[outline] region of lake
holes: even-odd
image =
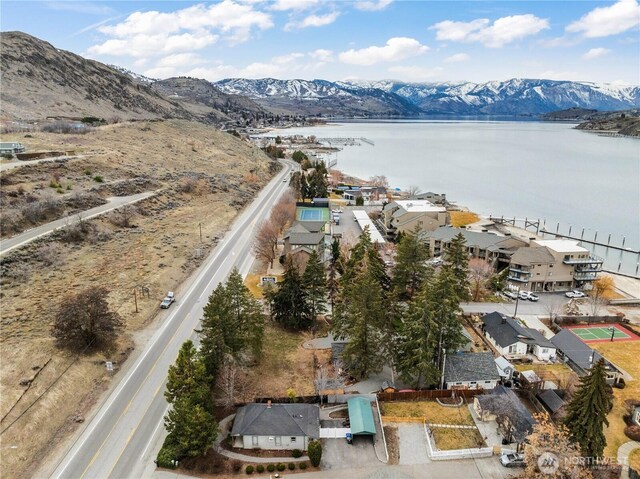
[[[392,187],[406,188],[414,185],[425,191],[446,193],[448,199],[479,214],[545,220],[549,230],[555,231],[558,222],[562,231],[567,232],[570,224],[573,236],[580,236],[584,227],[584,239],[592,239],[598,231],[598,239],[604,242],[611,233],[611,244],[620,244],[625,236],[625,246],[637,250],[640,245],[640,139],[604,137],[574,129],[572,124],[519,121],[428,121],[349,122],[323,126],[280,130],[275,133],[284,135],[301,134],[322,137],[362,137],[372,140],[376,145],[347,146],[337,154],[337,168],[349,174],[365,179],[375,175],[386,175]],[[599,249],[595,253],[606,257],[609,269],[617,269],[619,253]],[[622,270],[634,270],[638,259],[636,255],[626,255]]]

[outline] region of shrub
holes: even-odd
[[[301,450],[297,449],[293,449],[295,450],[292,450],[292,457],[295,458],[299,458],[303,455]]]
[[[304,470],[307,468],[307,463],[305,462],[303,462],[299,464],[299,469]]]
[[[277,470],[280,471],[284,471],[286,469],[286,465],[282,463],[279,463],[277,466]]]
[[[296,466],[295,463],[292,462],[288,464],[288,469],[292,471],[295,470]]]
[[[252,465],[248,465],[245,470],[245,471],[247,475],[253,474],[254,470],[254,467]]]
[[[88,168],[84,170],[84,174],[87,176],[91,176],[92,175],[92,171]]]
[[[156,460],[157,466],[163,468],[175,469],[176,465],[176,460],[174,456],[173,448],[163,445],[163,446],[158,453]]]
[[[242,467],[242,463],[238,460],[235,460],[231,462],[232,468],[234,472],[238,472],[240,471]]]
[[[273,464],[268,464],[267,469],[268,472],[274,472],[276,468],[277,467]]]
[[[256,467],[256,471],[259,473],[263,473],[265,469],[265,468],[262,464],[258,464]]]
[[[102,183],[104,181],[102,176],[98,175],[97,175],[93,177],[94,181],[99,182],[97,183]]]
[[[5,153],[0,154],[0,158],[1,157],[5,159],[9,159],[7,160],[13,159],[13,154],[7,152]]]
[[[624,430],[625,435],[631,439],[635,441],[640,441],[640,426],[634,425],[630,425],[632,426],[627,426]]]
[[[322,455],[322,444],[318,441],[314,440],[309,442],[308,449],[308,454],[311,462],[314,467],[318,467],[320,463]]]

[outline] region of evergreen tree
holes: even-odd
[[[331,309],[331,314],[333,314],[334,309],[336,301],[338,297],[339,291],[339,281],[338,281],[336,265],[332,262],[330,262],[327,277],[327,281],[326,285],[327,289],[327,293]]]
[[[165,426],[169,434],[166,442],[177,459],[181,459],[185,457],[195,457],[204,454],[216,439],[218,432],[218,425],[212,414],[200,404],[194,403],[185,398],[181,398],[176,400],[165,418]]]
[[[466,241],[461,232],[452,239],[449,247],[444,254],[444,264],[443,268],[451,272],[455,280],[460,301],[470,301],[469,280],[468,282],[469,269],[468,265],[469,261],[469,256],[466,245]]]
[[[340,243],[338,238],[335,236],[331,244],[331,251],[330,264],[336,268],[336,271],[342,273],[341,262],[340,263],[341,258]]]
[[[359,269],[354,272],[354,279],[348,283],[344,283],[341,300],[336,306],[333,325],[333,331],[336,337],[350,340],[342,353],[342,361],[349,370],[350,374],[357,378],[365,378],[373,373],[380,372],[385,363],[385,355],[382,347],[384,318],[386,306],[383,299],[384,293],[375,273],[375,269],[370,267],[369,257],[365,256]]]
[[[178,354],[175,364],[169,367],[167,383],[167,389],[165,392],[165,396],[168,402],[173,404],[180,398],[207,408],[210,404],[210,389],[211,379],[207,374],[205,366],[201,359],[199,354],[191,340],[187,340],[183,344]]]
[[[326,301],[327,291],[325,273],[324,267],[316,250],[314,250],[310,256],[303,275],[303,279],[304,287],[307,293],[307,297],[312,317],[315,320],[317,316],[326,312]]]
[[[421,228],[418,225],[414,231],[402,236],[397,247],[396,264],[392,282],[393,288],[398,297],[405,299],[411,298],[416,293],[427,276],[428,272],[428,268],[426,262],[430,255],[428,244],[421,234]]]
[[[264,319],[259,302],[252,297],[251,293],[244,284],[238,270],[234,268],[225,284],[220,284],[212,293],[207,304],[204,309],[201,334],[202,342],[202,350],[209,374],[214,375],[225,353],[230,354],[236,358],[250,351],[254,356],[258,356],[261,350],[264,331]]]
[[[298,331],[307,329],[314,324],[314,320],[309,303],[308,295],[303,281],[298,271],[291,258],[287,258],[285,265],[284,277],[277,290],[269,295],[269,299],[271,304],[271,313],[274,320],[285,328]]]
[[[590,370],[588,375],[584,376],[580,379],[580,385],[567,408],[567,413],[564,422],[568,429],[571,439],[579,445],[583,456],[595,458],[602,457],[606,443],[604,432],[604,427],[609,425],[607,415],[611,407],[611,400],[607,391],[605,361],[601,358]]]

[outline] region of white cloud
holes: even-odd
[[[574,46],[580,43],[581,39],[575,36],[563,35],[565,36],[543,39],[539,40],[538,43],[542,46],[546,48],[569,47]]]
[[[279,11],[294,10],[305,10],[315,6],[319,4],[319,0],[277,0],[274,5],[272,5],[271,9]]]
[[[539,79],[560,80],[573,80],[573,81],[577,80],[578,73],[574,71],[560,71],[549,70],[541,72],[537,75]]]
[[[584,37],[591,38],[603,37],[621,33],[640,25],[640,6],[636,0],[620,0],[616,3],[607,7],[600,7],[596,8],[585,15],[578,20],[573,22],[566,27],[566,31],[573,33],[581,33]]]
[[[285,26],[285,30],[301,29],[309,27],[318,27],[328,25],[336,21],[339,15],[339,12],[333,12],[323,15],[318,15],[314,14],[307,16],[300,21],[293,21],[288,22]]]
[[[433,25],[430,29],[436,30],[436,39],[443,41],[470,42],[479,42],[490,48],[499,48],[507,44],[528,36],[534,35],[543,30],[549,28],[549,22],[532,14],[524,14],[504,17],[497,19],[491,24],[490,19],[478,19],[468,22],[459,22],[447,20]]]
[[[110,15],[116,12],[115,10],[108,6],[95,3],[76,1],[49,1],[44,3],[45,7],[52,10],[65,11],[69,11],[82,14],[95,15]]]
[[[148,55],[157,56],[164,54],[197,50],[213,43],[221,36],[230,42],[236,43],[248,40],[254,29],[264,30],[273,27],[271,16],[263,12],[254,10],[252,5],[240,4],[230,0],[223,0],[222,2],[207,6],[200,4],[171,12],[148,11],[131,13],[124,21],[116,24],[100,26],[98,30],[111,38],[100,44],[91,46],[87,51],[89,55],[125,55],[137,57]]]
[[[450,63],[463,62],[470,60],[470,56],[468,54],[464,53],[459,53],[448,57],[444,59],[445,64],[446,63]]]
[[[354,6],[357,9],[365,11],[376,11],[383,10],[393,2],[393,0],[363,0],[361,1],[357,1]]]
[[[334,60],[334,56],[332,51],[330,50],[322,49],[318,49],[308,54],[310,57],[322,62],[333,62]]]
[[[441,67],[436,67],[432,69],[412,66],[395,66],[388,69],[390,73],[396,74],[401,76],[400,80],[422,81],[434,78],[445,70]]]
[[[591,49],[583,55],[582,56],[583,59],[589,60],[601,57],[611,52],[611,50],[604,48],[599,47],[601,48],[593,48]]]
[[[341,62],[349,64],[362,65],[372,65],[381,62],[401,61],[407,58],[423,54],[430,49],[413,38],[401,37],[396,37],[388,40],[385,46],[372,46],[358,50],[353,49],[340,53],[339,58]]]
[[[169,67],[183,67],[194,66],[200,64],[205,63],[205,60],[198,55],[193,53],[181,53],[177,54],[169,55],[162,58],[156,62],[156,68]]]

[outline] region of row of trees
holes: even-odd
[[[235,402],[237,383],[234,379],[239,369],[259,359],[262,350],[265,322],[260,303],[255,300],[245,285],[238,270],[234,269],[225,284],[221,283],[211,294],[203,312],[202,327],[198,332],[200,337],[200,349],[196,349],[192,341],[188,340],[182,346],[175,364],[170,366],[165,397],[172,406],[164,420],[168,435],[157,459],[158,465],[171,468],[175,462],[187,457],[194,457],[205,453],[217,436],[218,428],[214,413],[216,397],[225,407]]]
[[[302,162],[303,169],[292,174],[290,184],[299,199],[303,201],[306,199],[321,198],[326,198],[328,195],[328,189],[327,170],[325,165],[322,161],[318,161],[311,163],[307,159]]]
[[[276,258],[277,252],[278,241],[287,225],[291,223],[295,218],[296,206],[296,200],[294,196],[293,190],[290,189],[282,195],[273,207],[269,218],[261,223],[256,234],[255,240],[253,244],[253,250],[256,257],[273,267],[273,262]]]

